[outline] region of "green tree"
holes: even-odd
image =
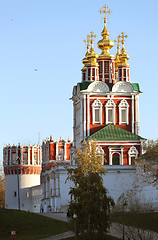
[[[102,165],[102,158],[95,142],[89,142],[84,141],[81,148],[78,149],[75,155],[75,167],[68,169],[68,179],[72,180],[75,186],[71,188],[69,193],[71,197],[71,200],[69,206],[69,212],[72,219],[72,226],[76,225],[76,232],[79,239],[91,240],[96,239],[100,240],[105,239],[105,235],[110,225],[110,220],[109,215],[111,208],[114,204],[114,202],[111,198],[107,196],[107,191],[103,184],[102,174],[105,174],[105,170]],[[73,214],[77,214],[77,218],[73,219]]]
[[[153,184],[154,186],[158,186],[158,139],[156,140],[146,140],[148,141],[144,144],[144,148],[145,152],[142,156],[137,159],[137,166],[140,171],[141,175],[142,176],[145,183],[149,184]]]
[[[4,208],[5,206],[5,179],[3,171],[1,165],[0,168],[0,208]]]

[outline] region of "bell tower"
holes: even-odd
[[[142,152],[142,144],[144,140],[143,138],[139,136],[139,96],[141,93],[138,83],[131,83],[129,70],[130,66],[128,63],[129,56],[126,52],[125,47],[125,40],[127,37],[123,31],[114,42],[108,38],[110,34],[106,27],[107,19],[107,15],[109,15],[113,12],[105,5],[99,12],[104,15],[104,27],[101,33],[102,39],[98,41],[98,47],[102,52],[98,55],[96,54],[93,47],[93,43],[95,36],[93,32],[87,35],[87,40],[83,41],[87,43],[87,50],[85,57],[82,61],[84,65],[82,69],[82,81],[78,83],[73,89],[73,97],[72,95],[74,119],[73,123],[74,143],[74,148],[77,149],[80,145],[81,141],[85,139],[90,140],[97,141],[97,143],[106,155],[106,161],[102,161],[108,165],[129,165],[134,164],[134,160],[130,160],[137,158]],[[110,54],[110,50],[113,46],[115,41],[117,44],[117,52],[115,56]]]

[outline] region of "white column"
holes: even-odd
[[[28,165],[30,165],[30,146],[28,146]]]
[[[139,96],[136,96],[137,112],[137,133],[139,136]]]
[[[121,161],[120,165],[123,165],[123,148],[121,148]]]
[[[89,95],[87,95],[87,116],[88,114],[87,118],[88,116],[87,127],[87,132],[88,132],[87,136],[91,135],[90,134],[90,113],[89,100]]]
[[[34,146],[32,146],[32,165],[34,165]]]
[[[22,166],[23,162],[23,147],[21,147],[21,159],[20,163]]]
[[[66,160],[67,156],[67,151],[66,147],[67,145],[65,140],[64,147],[64,160]]]
[[[12,148],[11,146],[9,152],[10,150],[10,154],[9,165],[12,165],[11,158],[12,160]]]
[[[86,138],[86,96],[85,95],[83,96],[84,102],[84,110],[83,108],[84,114],[84,119],[83,128],[84,138]]]
[[[134,133],[134,95],[132,95],[132,133]]]
[[[73,133],[74,145],[76,148],[76,125],[75,121],[76,117],[75,107],[75,103],[73,102]],[[72,100],[74,101],[76,100]]]
[[[80,104],[81,102],[80,107],[80,118],[81,116],[80,121],[80,137],[82,142],[83,138],[83,99],[81,96],[80,100]]]
[[[112,165],[112,161],[111,148],[109,150],[109,165]]]
[[[7,149],[6,159],[6,163],[4,164],[8,165],[8,151],[9,151],[7,146],[6,151]]]
[[[40,154],[39,149],[39,144],[37,147],[37,163],[39,166],[39,158]]]
[[[58,139],[56,142],[56,160],[58,160]]]

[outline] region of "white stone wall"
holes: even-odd
[[[35,186],[40,184],[40,175],[36,175],[30,174],[23,175],[19,174],[19,181],[20,199],[20,208],[21,210],[32,211],[32,202],[30,195],[29,197],[30,187]],[[19,208],[18,203],[18,179],[17,175],[6,175],[5,178],[5,190],[6,188],[5,195],[5,204],[6,208],[11,209],[17,209]],[[15,197],[15,193],[16,191],[16,195]]]

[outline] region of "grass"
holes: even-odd
[[[58,234],[69,230],[69,227],[67,223],[46,217],[36,214],[23,211],[4,209],[0,209],[0,239],[7,240],[11,239],[10,234],[11,236],[11,230],[16,230],[16,239],[19,240],[34,240]]]
[[[112,214],[111,218],[113,222],[125,223],[123,224],[128,225],[132,225],[141,228],[145,230],[149,230],[153,231],[158,232],[158,213],[124,213],[126,214],[120,213],[114,213],[116,214]]]

